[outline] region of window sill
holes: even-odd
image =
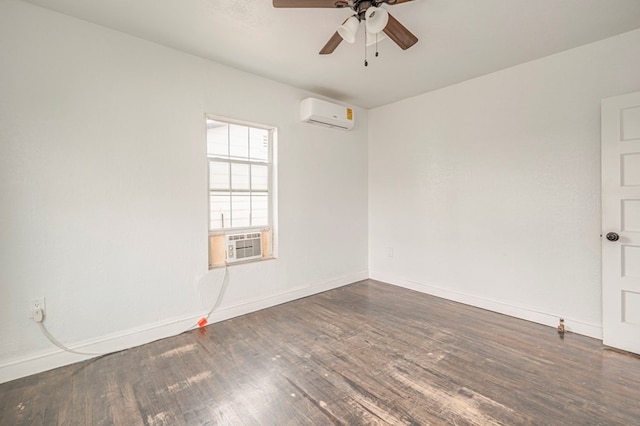
[[[267,256],[255,259],[243,260],[230,263],[211,265],[209,266],[209,270],[213,270],[228,267],[232,267],[238,265],[245,265],[249,264],[262,262],[274,260],[277,260],[277,258],[273,256]]]

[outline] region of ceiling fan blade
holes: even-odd
[[[348,6],[347,1],[335,0],[273,0],[273,6],[276,8],[331,8],[344,7]]]
[[[396,19],[389,13],[389,19],[387,24],[383,31],[390,38],[400,47],[405,50],[414,45],[419,39],[413,34]]]
[[[319,54],[323,55],[326,54],[331,54],[343,40],[342,38],[337,31],[333,34],[333,35],[325,45],[320,51]]]
[[[385,1],[383,0],[383,2],[389,5],[394,5],[403,3],[411,1],[414,1],[412,0],[397,0],[395,1],[391,0]]]

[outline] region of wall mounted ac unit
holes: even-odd
[[[262,257],[262,236],[261,232],[249,232],[251,233],[232,234],[226,235],[226,251],[227,263],[231,263],[246,260]]]
[[[351,130],[354,126],[354,118],[353,109],[315,98],[306,98],[301,103],[300,117],[302,121],[306,122],[344,130]]]

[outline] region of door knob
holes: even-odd
[[[617,233],[613,232],[610,232],[606,234],[606,236],[607,240],[612,241],[617,241],[619,240],[619,236]]]

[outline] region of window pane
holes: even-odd
[[[242,193],[232,193],[231,204],[232,202],[232,216],[233,214],[231,225],[233,227],[242,227],[251,225],[250,220],[250,215],[251,211],[250,204],[250,195]]]
[[[215,189],[230,190],[230,178],[229,174],[230,166],[228,163],[224,163],[211,161],[209,163],[209,179],[210,189]]]
[[[210,229],[219,229],[231,226],[230,223],[231,214],[230,210],[231,206],[231,194],[227,192],[228,193],[212,193],[210,196]]]
[[[268,190],[268,166],[258,165],[251,165],[251,184],[252,190]]]
[[[245,126],[230,124],[229,127],[230,156],[234,158],[247,159],[249,154],[248,144],[249,128]]]
[[[257,229],[269,227],[271,200],[269,192],[270,188],[271,161],[270,157],[272,130],[225,122],[212,118],[207,118],[207,154],[209,158],[209,177],[210,229],[214,231],[253,227]]]
[[[249,168],[249,164],[231,164],[231,179],[232,189],[237,190],[250,190]]]
[[[225,123],[222,123],[211,120],[207,120],[207,154],[216,156],[229,157],[228,135],[229,125]]]
[[[269,134],[269,130],[254,128],[250,128],[250,158],[253,160],[268,161]]]
[[[268,226],[268,194],[257,194],[253,193],[252,196],[252,226]]]

